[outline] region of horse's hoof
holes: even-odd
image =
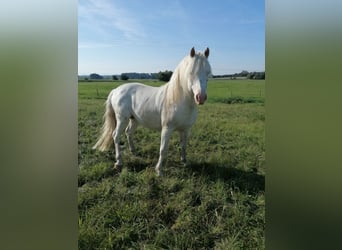
[[[157,177],[161,177],[163,175],[161,171],[160,170],[156,170],[156,173]]]
[[[122,164],[119,164],[115,163],[114,165],[114,169],[120,172],[122,169]]]

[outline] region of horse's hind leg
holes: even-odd
[[[129,148],[132,154],[135,155],[136,155],[136,151],[133,140],[133,134],[135,130],[138,125],[138,124],[135,119],[130,119],[130,121],[125,131],[127,137]]]
[[[116,159],[116,163],[114,164],[115,168],[116,168],[120,169],[122,166],[123,165],[121,152],[120,147],[120,137],[128,122],[128,118],[125,118],[118,116],[116,117],[117,121],[116,127],[113,133],[113,137],[115,148]]]

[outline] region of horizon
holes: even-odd
[[[78,77],[86,76],[90,76],[92,74],[97,74],[103,77],[115,76],[119,76],[123,74],[151,74],[149,75],[155,74],[159,74],[157,73],[162,72],[164,71],[161,71],[157,72],[124,72],[112,74],[111,73],[107,74],[100,74],[96,72],[92,72],[88,74],[78,74]],[[246,70],[243,70],[239,72],[229,73],[217,74],[213,74],[213,76],[230,75],[240,74],[241,73]],[[261,70],[263,71],[246,71],[249,73],[266,73],[265,70]],[[172,72],[173,74],[173,71]]]
[[[168,70],[173,71],[181,60],[189,53],[191,48],[195,47],[196,51],[202,51],[208,46],[210,50],[209,61],[212,67],[213,75],[233,74],[245,70],[249,72],[260,72],[265,71],[265,2],[260,0],[247,0],[243,1],[233,0],[224,2],[220,1],[210,5],[203,1],[176,1],[168,2],[166,7],[164,2],[149,0],[143,2],[131,2],[120,0],[115,1],[103,0],[79,0],[78,23],[78,75],[87,75],[94,73],[101,75],[118,75],[131,72],[142,73],[146,72],[155,73]]]

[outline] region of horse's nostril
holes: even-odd
[[[198,104],[202,104],[206,101],[207,97],[207,94],[201,95],[200,93],[195,95],[195,99]]]

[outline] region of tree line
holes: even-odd
[[[134,72],[128,73],[123,73],[120,75],[109,75],[103,76],[99,74],[95,73],[91,73],[89,76],[79,76],[79,80],[86,80],[84,81],[93,80],[123,80],[125,81],[131,79],[157,79],[160,81],[165,81],[165,82],[169,81],[171,77],[173,72],[171,71],[165,70],[167,71],[161,71],[157,73],[138,73]]]
[[[231,74],[218,75],[214,75],[213,78],[228,78],[235,79],[239,77],[243,77],[249,79],[254,79],[258,80],[265,79],[265,73],[264,71],[260,72],[249,72],[246,70],[244,70],[239,73]]]
[[[168,70],[164,70],[166,71],[161,71],[157,73],[138,73],[134,72],[130,73],[123,73],[120,75],[111,75],[103,76],[96,73],[93,73],[88,76],[80,77],[78,78],[84,78],[80,80],[122,80],[126,81],[130,79],[157,79],[160,81],[168,82],[169,81],[171,77],[173,72]],[[213,78],[227,78],[236,79],[240,77],[243,77],[249,79],[254,79],[258,80],[261,79],[265,79],[265,72],[249,72],[245,70],[244,70],[239,73],[231,74],[217,75],[213,75]]]

